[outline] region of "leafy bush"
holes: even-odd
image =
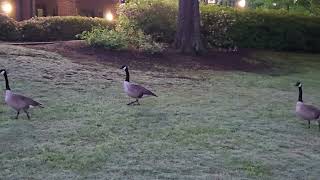
[[[151,35],[154,40],[158,42],[172,43],[173,42],[176,30],[177,8],[177,2],[173,1],[163,0],[158,1],[146,0],[141,0],[137,1],[131,1],[124,6],[120,6],[118,10],[118,16],[125,16],[132,22],[133,22],[147,34]]]
[[[202,31],[204,37],[209,44],[209,46],[218,47],[223,47],[225,48],[235,46],[235,42],[234,42],[232,37],[228,33],[235,22],[235,14],[229,13],[222,8],[216,9],[216,11],[212,11],[210,6],[203,6],[201,9]]]
[[[4,15],[1,15],[0,13],[0,40],[11,41],[18,40],[19,38],[18,26],[16,21],[15,20]]]
[[[117,32],[118,31],[112,30],[108,30],[104,28],[96,28],[91,31],[84,31],[80,36],[80,38],[86,40],[87,44],[94,47],[103,47],[109,49],[123,49],[128,48],[128,44],[126,34]]]
[[[115,30],[110,30],[102,28],[97,28],[92,30],[88,32],[86,31],[81,34],[80,38],[85,40],[90,45],[96,47],[102,47],[113,50],[119,50],[132,48],[140,51],[152,54],[161,53],[165,47],[161,44],[153,41],[150,35],[145,35],[142,30],[137,28],[134,22],[130,22],[130,20],[125,17],[120,17],[116,26]]]
[[[34,18],[24,21],[20,23],[20,31],[22,38],[22,40],[27,41],[45,41],[64,40],[68,40],[75,39],[75,35],[82,33],[84,31],[88,31],[95,27],[103,27],[112,28],[114,25],[101,18],[92,18],[76,16],[65,17],[61,17],[57,16],[58,17],[42,17]]]
[[[204,36],[212,46],[235,46],[247,48],[258,48],[280,50],[290,50],[309,51],[313,52],[320,51],[320,17],[303,16],[296,14],[291,14],[283,13],[283,11],[268,11],[244,10],[240,10],[229,8],[221,8],[213,6],[207,6],[201,8],[202,16],[203,32]]]

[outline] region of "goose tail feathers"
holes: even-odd
[[[158,97],[157,95],[152,92],[148,90],[146,90],[144,94],[153,96]]]

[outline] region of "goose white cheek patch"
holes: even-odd
[[[302,87],[302,83],[301,85],[300,83],[298,87]]]
[[[4,75],[5,71],[2,71],[1,74]]]

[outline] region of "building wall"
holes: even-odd
[[[5,1],[11,3],[13,7],[13,12],[8,16],[15,18],[17,20],[21,20],[28,19],[34,16],[35,15],[34,13],[35,1],[33,0],[11,0],[9,1]]]
[[[36,15],[39,16],[56,16],[58,15],[58,11],[57,2],[56,0],[36,0]]]
[[[77,13],[76,0],[57,0],[58,14],[60,16],[73,16],[79,14]]]
[[[23,0],[21,1],[20,1],[22,9],[22,19],[28,19],[34,16],[35,15],[34,12],[34,0]]]
[[[114,11],[115,9],[115,4],[120,1],[116,0],[89,0],[91,1],[85,0],[77,0],[77,6],[78,14],[83,16],[96,17],[103,17],[106,12],[109,11]]]
[[[13,12],[8,15],[18,20],[23,20],[28,19],[35,16],[73,16],[77,15],[97,17],[103,17],[107,11],[115,12],[115,6],[120,0],[0,0],[0,3],[5,2],[10,2],[13,6]],[[1,9],[0,12],[1,14]]]

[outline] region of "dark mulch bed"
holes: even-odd
[[[161,55],[148,55],[143,53],[132,51],[112,51],[100,48],[93,48],[88,46],[82,41],[68,41],[66,42],[58,42],[53,44],[23,45],[26,47],[43,50],[54,52],[56,52],[78,63],[88,63],[93,62],[106,63],[111,66],[120,67],[125,64],[135,69],[144,70],[157,70],[176,71],[177,69],[194,70],[206,70],[206,69],[223,70],[257,71],[265,68],[267,66],[263,64],[249,63],[249,61],[245,61],[245,59],[250,58],[250,54],[252,54],[253,50],[245,49],[241,49],[236,52],[223,52],[211,50],[205,55],[201,56],[183,55],[172,49],[168,49]]]

